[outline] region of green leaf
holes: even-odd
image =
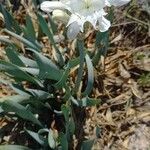
[[[6,53],[6,54],[11,63],[12,63],[18,66],[25,66],[23,62],[20,60],[19,55],[14,49],[16,47],[8,47],[5,49]]]
[[[9,14],[7,10],[4,8],[2,4],[0,4],[0,11],[3,15],[5,20],[5,24],[7,29],[11,30],[12,26],[11,22],[10,19],[11,21],[10,17],[11,19],[10,15],[7,14]]]
[[[94,140],[87,140],[83,142],[81,148],[81,150],[92,150],[93,144],[94,144]]]
[[[0,60],[0,71],[2,71],[6,72],[10,75],[12,76],[16,79],[20,79],[22,81],[27,81],[37,84],[42,87],[43,86],[40,81],[36,78],[31,76],[24,71],[22,69],[15,65],[8,62],[6,62],[2,60]]]
[[[19,55],[20,60],[25,64],[23,65],[33,68],[38,68],[37,62],[22,55]]]
[[[94,99],[86,97],[84,98],[80,101],[79,100],[80,106],[85,107],[94,106],[100,104],[101,101],[97,99]]]
[[[1,145],[0,148],[0,150],[32,150],[29,148],[24,146],[16,145]]]
[[[20,67],[22,70],[28,73],[33,76],[38,76],[39,74],[39,69],[35,68],[25,67]]]
[[[96,40],[95,45],[97,48],[101,47],[99,46],[105,42],[104,38],[105,39],[107,35],[107,31],[105,32],[97,32],[96,35]]]
[[[7,44],[12,45],[13,45],[13,42],[7,38],[6,38],[2,36],[0,36],[0,41]]]
[[[80,105],[78,101],[79,100],[77,100],[72,96],[71,95],[70,99],[72,102],[74,104],[79,107]]]
[[[41,126],[42,126],[42,125],[39,120],[35,117],[33,113],[26,109],[27,108],[18,103],[10,100],[6,100],[8,101],[4,101],[2,104],[2,109],[6,112],[12,112],[17,113],[15,114],[22,118],[29,121],[33,122],[33,123],[38,125]]]
[[[54,85],[56,87],[54,88],[61,89],[63,86],[64,88],[67,81],[70,71],[70,69],[75,67],[76,66],[80,63],[79,60],[79,58],[75,58],[75,59],[69,61],[64,72],[63,73],[63,74],[60,80]]]
[[[100,59],[101,55],[106,56],[109,44],[109,31],[105,31],[107,32],[97,32],[95,45],[96,49],[97,49],[95,54],[93,58],[92,59],[93,64],[95,67],[98,63]]]
[[[52,79],[57,81],[60,80],[60,79],[62,75],[62,73],[56,65],[49,59],[40,53],[30,49],[30,50],[34,52],[36,57],[37,63],[39,67],[40,70],[39,75],[40,78],[44,78],[45,80],[45,78]]]
[[[73,97],[71,97],[71,101],[77,106],[83,107],[87,107],[94,106],[100,104],[101,100],[97,99],[93,99],[88,97],[82,98],[81,100],[77,100]]]
[[[62,66],[64,65],[64,61],[63,57],[61,53],[57,47],[53,38],[53,35],[49,29],[48,25],[46,21],[42,16],[43,15],[38,14],[38,18],[40,26],[44,34],[48,36],[49,39],[53,45],[55,49],[58,61],[59,65]]]
[[[40,100],[44,100],[52,97],[52,95],[50,95],[50,94],[46,92],[41,90],[31,89],[27,89],[25,90],[32,94],[32,96],[36,99]]]
[[[33,3],[35,7],[36,10],[38,6],[38,1],[36,0],[32,0]]]
[[[0,105],[0,113],[4,112],[4,111]]]
[[[102,131],[100,127],[96,126],[96,137],[99,138],[100,136],[101,131]]]
[[[71,60],[68,62],[70,69],[75,67],[80,64],[80,58],[78,57],[76,58],[75,58]]]
[[[37,51],[41,51],[41,49],[42,47],[32,42],[31,42],[23,37],[17,34],[6,29],[4,29],[5,32],[10,35],[14,37],[18,40],[23,43],[27,46],[36,50]]]
[[[27,37],[28,38],[34,40],[32,41],[36,40],[36,35],[32,21],[30,16],[28,14],[26,17],[26,31],[25,29]]]
[[[54,46],[55,46],[55,41],[54,43],[53,35],[49,29],[48,25],[46,21],[43,17],[42,15],[38,14],[38,18],[40,26],[43,31],[44,34],[47,35],[50,40]],[[55,48],[56,48],[57,47],[55,47]]]
[[[68,128],[69,132],[71,135],[72,136],[74,134],[75,130],[75,123],[73,119],[73,117],[70,118],[72,119],[70,119]]]
[[[31,42],[35,44],[33,45],[35,45],[41,49],[42,48],[41,44],[37,41],[36,37],[36,33],[33,25],[31,17],[28,15],[26,17],[26,26],[23,28],[24,30],[23,29],[24,33],[24,37],[30,41]]]
[[[43,128],[39,130],[38,133],[38,134],[49,133],[49,129],[45,128]]]
[[[26,132],[34,139],[41,145],[47,144],[46,143],[46,141],[44,137],[35,132],[25,129]]]
[[[69,120],[69,114],[70,110],[68,106],[67,108],[67,106],[63,104],[61,107],[61,110],[65,118],[66,123],[68,124]]]
[[[85,90],[82,95],[84,96],[88,96],[91,92],[93,88],[94,78],[94,71],[92,62],[88,54],[87,53],[85,57],[88,70],[88,77],[87,86]]]
[[[65,87],[65,95],[63,97],[64,102],[65,101],[69,100],[69,99],[71,96],[71,92],[69,86],[65,85],[64,89]]]
[[[105,56],[106,56],[108,50],[109,44],[109,31],[104,32],[105,34],[105,36],[103,38],[103,45],[104,45],[102,50],[100,51],[102,51],[102,55]]]
[[[54,35],[55,34],[57,33],[57,26],[55,22],[53,20],[50,14],[48,12],[47,16],[48,14],[48,20],[50,24],[50,26]]]
[[[14,91],[20,95],[30,97],[30,96],[25,90],[22,85],[11,83],[9,83],[9,85]]]
[[[66,134],[62,133],[59,134],[59,135],[61,147],[61,150],[68,150],[68,143]]]
[[[55,149],[56,148],[56,144],[53,131],[51,129],[49,130],[48,139],[48,143],[50,147],[50,148]]]
[[[20,103],[22,102],[30,99],[30,96],[26,95],[15,95],[11,96],[6,96],[2,98],[0,98],[0,104],[1,104],[6,101],[11,101],[15,102]]]
[[[4,8],[2,4],[0,4],[0,11],[4,16],[6,28],[9,30],[14,31],[18,34],[21,34],[22,30],[22,29],[19,25],[18,23],[10,13]]]
[[[100,104],[101,101],[98,99],[94,99],[86,97],[84,98],[80,101],[79,100],[80,106],[85,107],[94,106]]]
[[[7,96],[4,97],[0,99],[2,100],[4,98],[4,101],[6,97],[6,100],[9,96],[9,100],[10,99],[14,98],[16,102],[17,100],[18,99],[22,98],[20,99],[24,98],[22,99],[26,98],[24,99],[29,99],[30,95],[27,93],[22,85],[13,83],[8,80],[9,81],[1,79],[0,80],[0,85],[1,83],[7,86],[10,86],[15,92],[19,94],[19,95]],[[15,99],[15,96],[18,97]]]
[[[80,64],[78,70],[77,79],[75,84],[74,93],[77,93],[79,89],[82,78],[84,67],[84,57],[85,59],[84,45],[83,41],[79,41],[78,39],[77,44],[77,46],[79,50]]]
[[[65,86],[67,80],[70,70],[70,69],[69,65],[68,65],[65,70],[60,80],[54,85],[56,87],[54,88],[60,89],[64,86]]]

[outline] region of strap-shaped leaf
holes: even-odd
[[[14,44],[12,41],[7,38],[3,36],[0,36],[0,41],[7,44],[12,45]]]
[[[81,150],[92,150],[93,145],[95,140],[93,139],[91,140],[87,140],[82,143]]]
[[[98,63],[100,59],[101,55],[102,55],[106,56],[109,44],[109,31],[105,31],[107,32],[97,32],[95,45],[96,49],[97,49],[95,54],[93,58],[92,59],[93,64],[95,67]]]
[[[50,147],[50,148],[55,149],[56,147],[56,142],[54,136],[53,130],[50,129],[49,131],[48,138],[48,143]]]
[[[18,84],[10,83],[9,85],[14,91],[20,95],[27,97],[29,96],[30,98],[30,94],[26,92],[24,88],[22,88],[24,87]]]
[[[9,30],[15,31],[17,34],[21,34],[22,30],[21,26],[19,26],[18,22],[14,19],[12,15],[4,8],[2,4],[0,4],[0,11],[4,16],[6,28]]]
[[[22,97],[25,98],[29,99],[30,95],[30,94],[26,92],[22,85],[13,83],[9,81],[1,79],[0,80],[0,85],[2,83],[3,84],[11,87],[15,92],[19,94],[18,96],[24,96]],[[14,97],[12,96],[16,96],[18,95],[9,96],[12,97],[10,99]],[[7,96],[5,97],[4,98],[4,99],[8,97]],[[21,97],[19,98],[23,99]],[[15,101],[17,101],[16,99]]]
[[[58,89],[63,88],[61,87],[65,86],[70,70],[70,67],[68,65],[67,67],[63,74],[61,78],[54,86]]]
[[[65,95],[63,96],[63,100],[66,101],[70,99],[71,95],[71,91],[69,87],[70,86],[65,85],[64,87],[65,91]]]
[[[0,115],[3,111],[4,113],[4,111],[0,105]]]
[[[100,104],[101,100],[99,99],[94,99],[87,97],[82,98],[81,100],[77,100],[72,96],[71,95],[70,99],[74,105],[75,104],[77,106],[83,107],[87,107],[94,106]]]
[[[63,136],[67,137],[65,138],[69,140],[72,136],[74,134],[75,128],[75,124],[73,119],[71,110],[70,106],[64,105],[62,105],[61,108],[61,110],[64,116],[65,120],[66,135]]]
[[[33,68],[38,68],[37,62],[22,55],[19,55],[20,60],[27,66]]]
[[[6,29],[4,29],[5,32],[10,35],[14,37],[18,40],[23,43],[27,46],[36,50],[37,51],[41,51],[42,46],[35,43],[31,42],[23,37],[17,34]]]
[[[33,24],[31,17],[28,15],[26,17],[26,25],[23,29],[24,35],[25,38],[36,45],[37,47],[42,48],[41,44],[37,41],[36,36],[36,34]]]
[[[7,96],[0,98],[0,104],[2,105],[3,102],[7,101],[11,101],[15,102],[20,103],[24,101],[26,101],[30,99],[30,96],[26,95],[14,95],[12,96]]]
[[[74,68],[76,66],[80,63],[79,58],[75,58],[75,59],[69,61],[65,70],[61,78],[54,86],[58,89],[63,88],[61,87],[65,87],[67,81],[70,71],[70,69]]]
[[[36,10],[38,9],[38,1],[36,0],[32,0],[32,1],[34,5]]]
[[[43,101],[41,100],[45,100],[49,98],[50,98],[54,97],[49,93],[42,90],[31,89],[25,88],[27,89],[22,88],[24,87],[18,84],[12,83],[11,83],[7,81],[3,80],[0,79],[0,83],[2,83],[6,85],[9,85],[15,92],[19,94],[19,95],[8,96],[1,98],[0,97],[0,102],[3,102],[5,100],[11,100],[20,103],[25,100],[27,100],[31,98],[34,99],[39,100]],[[18,101],[17,99],[18,97]]]
[[[11,47],[13,46],[9,47],[11,46],[8,47],[5,49],[6,53],[7,56],[11,63],[12,63],[18,66],[26,66],[24,64],[19,57],[19,55],[15,49],[15,47]]]
[[[1,145],[0,148],[0,150],[32,150],[29,148],[24,146],[16,145]]]
[[[79,106],[83,107],[87,107],[94,106],[100,104],[101,100],[99,99],[94,99],[87,97],[83,98],[83,99],[78,101],[79,105]]]
[[[60,71],[58,67],[49,59],[42,54],[38,52],[34,51],[36,50],[30,49],[29,50],[33,52],[34,52],[37,61],[36,61],[38,65],[40,70],[39,75],[40,78],[44,78],[44,79],[46,78],[58,81],[58,79],[59,81],[62,75],[62,71]]]
[[[61,110],[64,116],[66,123],[70,122],[69,121],[69,118],[70,108],[63,104],[61,107]]]
[[[68,143],[66,134],[62,133],[59,134],[59,135],[61,147],[61,150],[68,150]]]
[[[26,92],[27,90],[30,94],[31,92],[32,97],[36,99],[37,100],[44,100],[52,97],[53,96],[49,93],[42,90],[30,89],[26,89]]]
[[[88,54],[87,53],[85,57],[88,70],[88,77],[87,86],[84,92],[83,91],[83,96],[88,96],[91,92],[93,88],[94,78],[94,71],[92,62]]]
[[[48,20],[50,24],[51,30],[52,28],[52,31],[54,34],[57,33],[57,25],[52,18],[50,14],[46,14],[48,15]]]
[[[16,79],[18,79],[22,81],[27,81],[40,85],[38,86],[43,86],[41,82],[36,78],[31,76],[24,71],[19,67],[11,63],[1,60],[0,61],[0,71],[2,71],[6,72],[10,75],[14,77]]]
[[[39,75],[39,69],[35,68],[25,67],[20,67],[22,70],[30,74],[30,75],[37,76]]]
[[[47,144],[46,143],[46,139],[44,137],[37,133],[30,130],[25,129],[26,132],[34,139],[41,145]]]
[[[84,57],[85,59],[84,45],[83,41],[78,40],[77,43],[77,47],[79,51],[80,62],[78,70],[77,79],[75,84],[74,93],[77,93],[79,89],[79,88],[82,78],[84,67]]]
[[[62,66],[64,65],[64,60],[62,55],[55,43],[54,38],[53,40],[53,35],[49,29],[48,25],[46,21],[42,16],[43,15],[38,14],[38,18],[40,26],[44,34],[46,34],[53,45],[55,49],[56,52],[59,65]]]
[[[27,108],[22,105],[16,102],[9,100],[7,100],[3,102],[2,105],[2,109],[6,112],[13,112],[20,117],[26,120],[33,122],[33,123],[38,125],[41,126],[42,126],[42,125],[38,119],[36,118],[32,112],[26,109]]]
[[[75,127],[76,129],[75,123],[73,119],[73,117],[71,117],[68,125],[68,130],[70,135],[73,136],[73,135],[75,131]]]
[[[30,40],[31,39],[33,41],[37,40],[36,39],[36,32],[35,32],[33,24],[30,16],[28,14],[26,17],[26,24],[25,31],[26,37]]]

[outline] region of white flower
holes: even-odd
[[[57,9],[62,10],[68,10],[71,14],[68,24],[67,23],[68,29],[68,33],[67,31],[68,38],[73,39],[75,38],[80,31],[83,32],[85,22],[88,22],[92,24],[94,28],[99,30],[102,32],[104,32],[108,30],[110,26],[110,21],[104,17],[107,13],[102,9],[106,6],[112,6],[110,5],[118,6],[122,6],[120,5],[127,3],[125,2],[129,2],[129,0],[61,0],[59,1],[46,1],[41,4],[41,8],[42,10],[47,12],[51,12]]]
[[[108,5],[109,6],[113,5],[114,6],[121,6],[130,2],[130,0],[106,0],[106,2]]]

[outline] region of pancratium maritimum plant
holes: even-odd
[[[52,12],[55,10],[68,10],[71,15],[67,25],[68,26],[68,30],[67,34],[69,39],[73,39],[77,36],[80,31],[83,32],[84,28],[84,24],[87,22],[91,23],[95,29],[101,31],[99,32],[104,32],[108,30],[111,24],[109,23],[111,22],[104,17],[108,14],[103,9],[107,6],[121,6],[129,2],[131,0],[61,0],[59,1],[44,1],[41,5],[41,9],[46,12]]]

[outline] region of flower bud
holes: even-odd
[[[63,22],[65,24],[67,24],[69,20],[69,18],[70,16],[65,12],[61,10],[54,10],[52,14],[52,18],[55,20]]]

